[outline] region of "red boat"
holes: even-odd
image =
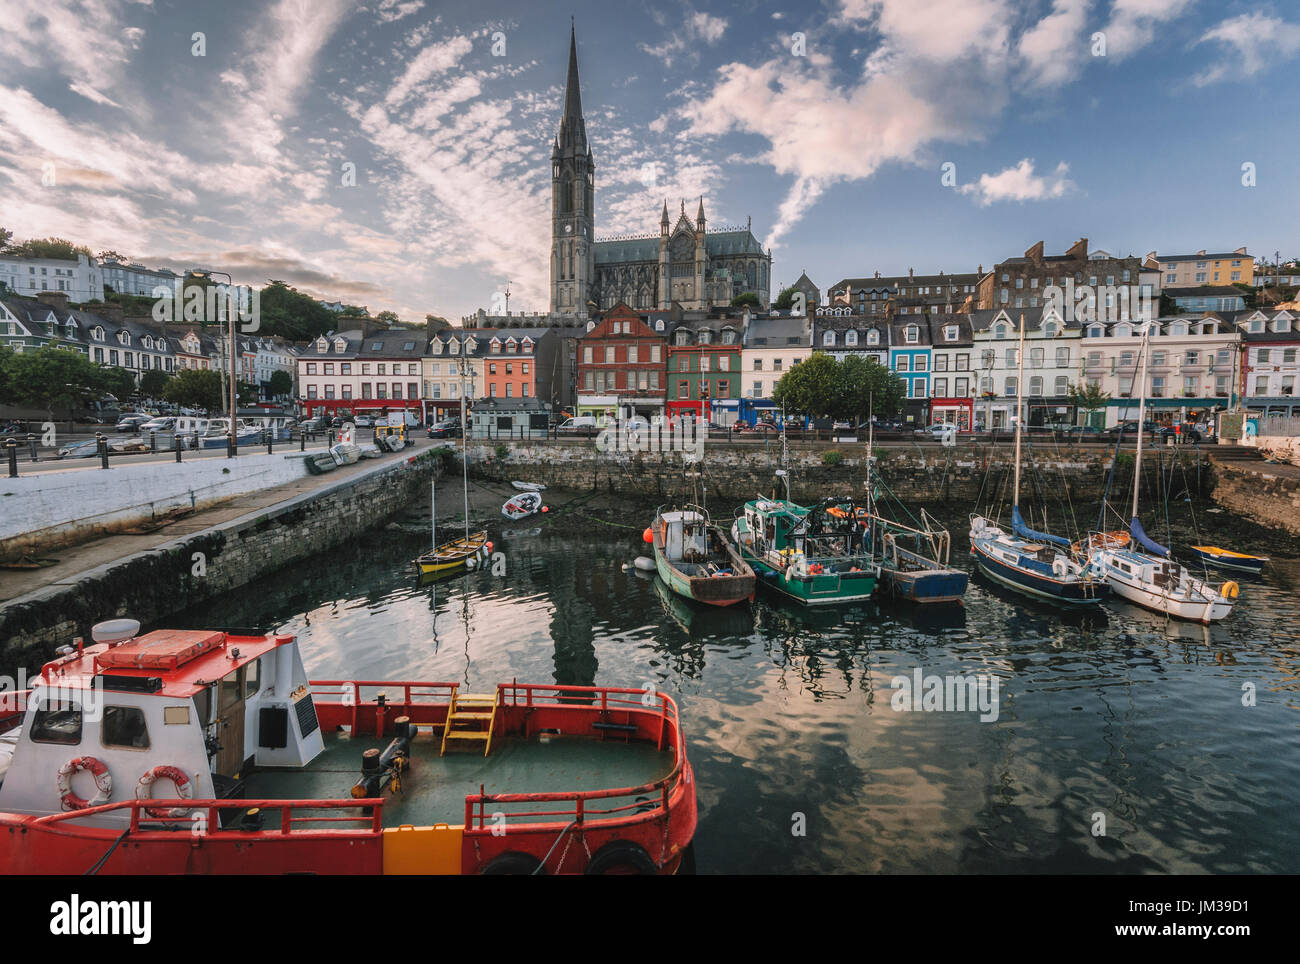
[[[695,786],[675,703],[662,693],[637,689],[504,683],[485,695],[464,693],[456,682],[307,681],[295,637],[161,630],[141,635],[135,621],[120,620],[95,626],[94,645],[67,647],[26,691],[0,693],[0,872],[10,874],[272,874],[674,873],[689,870],[697,816]]]

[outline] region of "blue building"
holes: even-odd
[[[931,370],[931,342],[930,325],[925,317],[918,317],[914,320],[897,321],[891,325],[889,355],[890,368],[906,383],[907,388],[903,411],[903,422],[913,427],[922,427],[928,424]]]

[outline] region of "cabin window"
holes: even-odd
[[[215,689],[215,685],[204,688],[194,694],[194,700],[197,718],[200,725],[206,725],[211,721],[212,713],[213,694]]]
[[[29,736],[33,742],[50,744],[77,745],[81,743],[82,719],[82,708],[75,704],[54,701],[36,710]]]
[[[256,694],[260,688],[260,671],[261,659],[259,658],[244,666],[245,676],[244,695],[246,699],[250,698]]]
[[[105,706],[102,723],[102,742],[105,747],[136,749],[149,749],[150,743],[144,713],[140,707]]]

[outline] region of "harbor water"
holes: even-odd
[[[933,610],[889,602],[820,612],[784,605],[761,591],[753,604],[713,611],[672,596],[653,575],[623,568],[646,550],[639,537],[650,513],[626,508],[618,525],[572,515],[490,526],[497,556],[494,568],[421,587],[409,561],[428,545],[427,520],[414,505],[407,517],[295,569],[278,584],[252,586],[166,621],[182,628],[243,626],[298,634],[310,677],[318,679],[459,681],[478,691],[504,681],[653,686],[679,701],[698,787],[697,866],[706,873],[1300,873],[1300,604],[1300,564],[1278,561],[1258,580],[1242,579],[1241,603],[1225,623],[1209,627],[1169,622],[1117,599],[1084,613],[1063,611],[1010,594],[975,574],[963,604]],[[903,698],[902,679],[976,678],[995,703],[961,708]]]

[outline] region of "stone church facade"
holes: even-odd
[[[663,206],[659,234],[620,237],[596,241],[594,235],[594,158],[587,140],[581,105],[575,36],[572,32],[563,117],[552,150],[552,225],[550,314],[584,318],[622,302],[639,311],[667,310],[675,303],[688,310],[729,304],[734,297],[745,292],[755,292],[765,310],[770,304],[771,256],[754,236],[750,226],[708,230],[702,197],[694,221],[688,217],[683,201],[677,223],[671,223],[666,201]]]

